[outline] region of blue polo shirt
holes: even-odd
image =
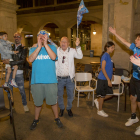
[[[133,55],[139,57],[140,59],[140,49],[137,47],[136,46],[133,42],[130,47],[130,48],[133,52]],[[133,77],[137,79],[138,80],[140,80],[140,74],[138,70],[138,67],[140,67],[134,64],[133,65]]]
[[[105,80],[107,80],[104,75],[102,71],[102,61],[104,61],[105,59],[106,63],[105,69],[107,74],[110,80],[111,78],[112,80],[113,70],[113,61],[111,59],[110,55],[106,52],[105,52],[102,57],[101,60],[101,70],[98,76],[98,79]]]
[[[31,84],[46,84],[57,83],[56,69],[55,66],[55,60],[52,60],[49,56],[45,48],[46,47],[42,47],[37,57],[32,64],[32,71]],[[48,46],[53,50],[53,51],[57,56],[57,48],[55,46],[51,45]],[[30,55],[35,51],[37,47],[34,47],[30,49],[29,54]],[[56,61],[58,58],[59,57],[56,57]]]

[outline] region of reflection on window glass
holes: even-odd
[[[78,0],[57,0],[57,2],[58,4],[70,2],[76,1]]]
[[[20,5],[20,8],[24,8],[33,7],[33,0],[17,0],[17,5]]]
[[[54,0],[35,0],[35,6],[39,6],[52,5],[54,4]]]

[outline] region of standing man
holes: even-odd
[[[21,41],[22,37],[21,39],[21,34],[17,32],[14,35],[15,44],[12,45],[12,51],[18,51],[20,52],[16,54],[12,54],[12,57],[13,61],[9,61],[8,59],[2,61],[4,62],[2,63],[9,64],[12,66],[10,67],[17,65],[18,67],[17,73],[16,74],[15,81],[17,85],[20,92],[22,98],[22,102],[24,109],[25,112],[28,112],[29,110],[28,106],[27,105],[26,96],[24,86],[23,70],[23,66],[24,64],[26,59],[27,51],[23,45],[22,47]],[[11,72],[10,77],[8,83],[9,83],[12,79],[13,72]],[[13,89],[13,88],[10,84],[9,87],[12,91]]]
[[[136,115],[136,110],[138,105],[139,110],[140,112],[140,75],[139,70],[137,65],[133,64],[133,74],[130,81],[130,93],[131,109],[131,116],[125,124],[125,126],[130,126],[139,121],[138,117]],[[110,26],[109,30],[112,34],[116,36],[119,40],[120,41],[126,46],[133,51],[135,57],[140,57],[140,34],[137,34],[135,41],[135,45],[134,43],[131,44],[121,37],[116,33],[116,30],[111,27]],[[137,128],[135,132],[135,135],[140,135],[140,126],[138,127]]]
[[[51,105],[55,117],[55,121],[58,126],[58,127],[62,127],[63,125],[58,117],[57,95],[58,90],[57,85],[57,81],[55,65],[55,60],[57,60],[57,50],[55,46],[47,44],[48,36],[46,35],[48,35],[47,31],[43,30],[39,31],[37,39],[37,46],[31,48],[29,54],[29,62],[32,62],[32,68],[31,87],[31,91],[33,98],[35,106],[35,117],[31,126],[30,127],[31,130],[35,129],[37,125],[39,122],[39,116],[43,102],[44,98],[46,100],[46,104]]]
[[[82,59],[83,55],[81,49],[80,45],[79,47],[80,42],[78,37],[76,40],[76,49],[72,48],[69,47],[69,41],[67,37],[62,37],[60,42],[60,46],[57,50],[58,57],[58,61],[56,63],[56,71],[58,79],[58,103],[60,110],[59,116],[62,117],[65,108],[63,98],[64,91],[64,87],[66,86],[67,94],[67,106],[66,110],[67,110],[69,116],[72,117],[73,117],[73,114],[71,110],[72,106],[73,99],[74,85],[75,85],[74,82],[75,73],[74,58],[81,59]]]

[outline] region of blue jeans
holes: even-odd
[[[68,110],[72,108],[72,104],[74,97],[74,93],[73,95],[74,89],[74,85],[75,87],[74,80],[73,82],[70,78],[64,79],[58,77],[58,104],[60,109],[65,109],[63,98],[64,91],[64,87],[66,86],[67,96],[67,108],[66,109]]]
[[[20,92],[22,99],[22,103],[24,106],[27,105],[26,96],[24,86],[24,81],[23,74],[18,74],[17,76],[16,74],[15,81],[18,86],[18,88]],[[10,77],[8,83],[12,80],[13,71],[12,73],[11,71]],[[11,90],[13,94],[13,88],[10,84],[9,87]],[[8,92],[8,97],[10,97],[10,95]],[[7,72],[6,73],[7,75]]]

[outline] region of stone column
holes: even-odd
[[[15,2],[15,0],[13,1],[9,1],[11,2],[4,0],[6,1],[0,1],[0,31],[6,31],[8,34],[8,40],[13,41],[14,41],[13,36],[13,35],[17,30],[17,20],[16,11],[18,8],[18,7]]]
[[[114,62],[116,68],[124,68],[130,70],[131,70],[131,64],[129,60],[130,52],[129,48],[124,45],[113,36],[110,34],[108,30],[109,26],[115,27],[118,34],[129,42],[131,42],[132,27],[133,15],[133,0],[125,0],[125,3],[124,1],[116,0],[104,0],[103,11],[103,40],[102,38],[103,44],[102,42],[103,46],[101,47],[105,47],[104,46],[107,41],[113,41],[115,44],[115,50],[113,55],[112,58]]]
[[[35,0],[33,0],[33,7],[35,7]]]

